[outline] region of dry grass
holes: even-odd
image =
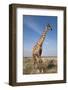
[[[39,74],[43,73],[41,74],[48,73],[57,73],[57,57],[42,57],[43,63],[38,65],[38,69],[35,70],[34,67],[32,58],[28,57],[24,57],[23,64],[23,74],[28,74],[26,75],[31,74]],[[37,71],[40,69],[41,66],[43,68],[43,72],[42,72]]]

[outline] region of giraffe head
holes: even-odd
[[[50,24],[47,24],[47,30],[51,30],[52,32],[52,28]]]

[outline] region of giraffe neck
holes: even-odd
[[[48,31],[48,29],[46,27],[42,34],[37,44],[40,46],[42,46],[43,43],[45,39],[46,35]]]

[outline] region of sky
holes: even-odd
[[[23,37],[24,51],[24,57],[31,57],[32,55],[32,50],[33,46],[35,46],[41,35],[44,30],[44,29],[48,23],[49,24],[52,26],[52,31],[49,31],[46,36],[42,47],[42,56],[57,56],[57,17],[55,16],[42,16],[28,15],[23,15],[23,33],[24,31]]]

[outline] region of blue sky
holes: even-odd
[[[32,47],[36,44],[39,39],[41,35],[44,30],[44,29],[47,24],[51,24],[52,26],[52,31],[49,31],[47,34],[42,47],[42,56],[57,56],[57,17],[55,16],[36,16],[32,15],[34,16],[28,15],[24,15],[23,18],[23,26],[24,38],[24,42],[23,40],[24,44],[24,56],[29,57],[27,56],[31,57],[32,55]]]

